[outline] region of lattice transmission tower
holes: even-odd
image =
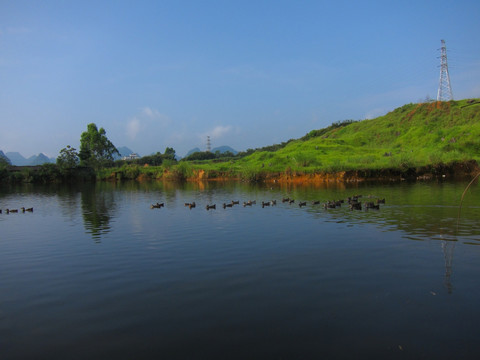
[[[207,152],[211,152],[211,147],[210,136],[207,136],[206,149]]]
[[[453,96],[451,86],[447,60],[447,52],[445,42],[445,40],[441,40],[442,47],[441,48],[441,53],[440,60],[441,58],[440,71],[439,86],[437,96],[437,101],[446,101],[453,100]]]

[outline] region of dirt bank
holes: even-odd
[[[310,174],[295,172],[270,173],[266,172],[257,174],[256,180],[260,182],[285,183],[299,184],[339,182],[387,181],[392,182],[408,180],[458,179],[467,178],[474,176],[480,171],[480,167],[474,159],[473,161],[457,162],[450,164],[440,164],[416,168],[396,169],[364,170],[354,170],[331,173],[322,172]],[[232,176],[228,174],[220,174],[215,177],[208,177],[207,172],[200,170],[195,172],[194,176],[188,178],[188,181],[216,181],[243,180],[238,176]]]

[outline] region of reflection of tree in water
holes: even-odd
[[[455,241],[442,241],[442,249],[444,254],[445,260],[445,285],[449,294],[453,293],[453,286],[451,282],[451,278],[453,267],[453,257],[455,245]]]
[[[91,234],[94,239],[99,242],[102,236],[110,231],[110,220],[115,210],[114,191],[104,191],[100,190],[94,185],[91,187],[82,191],[81,199],[82,201],[82,214],[87,232]]]
[[[79,210],[78,207],[80,196],[80,192],[78,187],[68,185],[64,185],[56,189],[56,196],[58,196],[59,205],[62,209],[62,214],[67,217],[71,220],[77,219],[79,214],[78,215]]]

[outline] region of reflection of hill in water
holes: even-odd
[[[385,230],[401,231],[405,232],[405,237],[414,240],[434,240],[459,241],[480,245],[480,194],[476,185],[465,198],[459,217],[459,207],[461,195],[467,183],[416,183],[414,184],[374,185],[373,184],[342,189],[318,189],[307,191],[296,190],[296,195],[299,199],[303,196],[308,201],[316,199],[323,201],[337,199],[342,199],[355,194],[362,194],[361,202],[373,201],[377,198],[386,198],[386,204],[381,206],[380,210],[360,211],[350,211],[347,205],[337,209],[325,210],[320,207],[309,206],[308,210],[319,217],[325,217],[334,221],[342,221],[354,223],[369,223]]]

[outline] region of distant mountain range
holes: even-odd
[[[211,150],[212,153],[214,153],[218,151],[221,153],[230,152],[234,154],[235,155],[239,152],[229,146],[219,146],[221,147],[216,147]],[[197,147],[195,148],[190,150],[185,156],[186,157],[196,152],[200,152],[203,150],[201,150]]]
[[[0,152],[0,156],[2,155],[8,159],[12,165],[21,166],[36,165],[40,165],[46,163],[56,163],[56,158],[48,158],[45,154],[41,153],[32,156],[28,158],[23,157],[19,152],[8,152],[4,154],[1,150]]]
[[[184,156],[187,157],[192,154],[196,152],[201,152],[201,150],[197,147],[195,148],[194,148],[188,151],[186,155]]]
[[[4,158],[8,160],[12,165],[21,166],[25,166],[40,165],[46,163],[56,163],[56,158],[50,158],[42,153],[26,158],[18,152],[11,152],[3,153],[0,149],[0,158]],[[134,153],[130,148],[124,146],[116,148],[120,153],[120,155],[114,155],[114,159],[117,160]],[[216,147],[211,150],[212,154],[218,151],[221,153],[224,153],[228,151],[236,155],[239,152],[228,146],[219,146],[221,147]],[[190,150],[184,157],[191,155],[193,153],[202,151],[197,147]],[[142,155],[136,153],[140,156]]]
[[[4,158],[8,160],[11,165],[20,166],[26,166],[41,165],[45,163],[56,163],[56,158],[48,158],[45,154],[41,153],[32,156],[27,159],[18,152],[10,152],[4,153],[0,149],[0,158]],[[119,147],[118,150],[120,152],[121,156],[115,155],[114,158],[115,160],[120,159],[125,156],[127,156],[133,153],[133,151],[127,147]]]

